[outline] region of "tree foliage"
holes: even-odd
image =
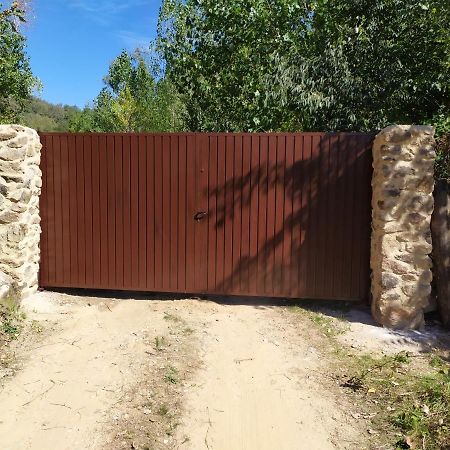
[[[414,1],[410,0],[358,0],[340,1],[318,0],[313,6],[310,29],[307,38],[306,53],[300,50],[280,58],[282,62],[276,78],[277,86],[276,93],[287,107],[296,111],[309,111],[309,118],[304,125],[309,129],[339,129],[362,130],[381,128],[392,123],[423,123],[440,114],[449,115],[450,99],[450,35],[449,31],[450,9],[447,0]]]
[[[0,122],[12,122],[17,121],[20,112],[30,97],[33,89],[37,84],[37,80],[33,77],[28,58],[25,52],[25,38],[20,32],[18,24],[25,21],[25,12],[20,2],[14,1],[9,8],[4,9],[0,3]]]
[[[50,132],[65,131],[69,131],[69,124],[72,117],[79,112],[79,108],[73,106],[57,104],[57,106],[39,98],[32,97],[26,104],[21,114],[20,113],[19,123],[39,131]]]
[[[307,29],[305,20],[306,10],[297,0],[280,0],[274,3],[263,0],[166,0],[162,6],[158,30],[158,46],[167,64],[166,69],[169,77],[186,97],[190,128],[194,130],[232,131],[247,130],[265,130],[275,128],[297,128],[299,124],[297,118],[287,116],[279,101],[266,95],[268,87],[267,77],[273,70],[272,62],[276,55],[289,54],[293,49],[302,47]]]
[[[432,119],[435,115],[449,116],[449,72],[450,66],[449,9],[448,0],[318,0],[309,1],[283,0],[275,2],[264,0],[165,0],[161,9],[158,33],[158,47],[166,62],[167,76],[186,97],[189,127],[194,130],[240,131],[245,130],[359,130],[376,129],[393,122],[421,122]]]
[[[72,131],[107,131],[111,132],[178,131],[184,127],[183,105],[173,86],[165,79],[156,79],[141,53],[137,52],[132,56],[124,50],[112,63],[104,80],[105,86],[95,100],[92,108],[88,107],[73,117],[70,127]]]

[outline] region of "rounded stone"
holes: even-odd
[[[430,175],[425,176],[418,180],[416,187],[417,191],[428,194],[432,194],[434,187],[434,180],[432,172]]]
[[[388,290],[393,289],[398,286],[400,281],[398,277],[392,274],[388,273],[383,273],[381,277],[381,284],[384,289]]]
[[[0,141],[6,141],[15,138],[17,135],[17,131],[16,131],[13,129],[6,126],[0,126]]]
[[[17,222],[19,220],[20,214],[11,210],[6,210],[2,212],[0,212],[0,224],[4,224]]]
[[[382,268],[392,271],[394,274],[399,275],[403,275],[408,273],[411,269],[410,265],[391,259],[388,259],[383,265],[384,267]]]
[[[393,188],[391,189],[386,189],[383,193],[385,196],[390,197],[399,197],[401,193],[401,189],[397,188]]]
[[[395,128],[386,134],[386,141],[396,143],[400,143],[404,141],[409,140],[412,138],[412,134],[410,130],[401,128],[399,127],[395,127]]]
[[[418,213],[411,213],[406,217],[407,221],[411,224],[418,224],[422,222],[426,219],[426,216],[423,215]]]
[[[402,275],[402,280],[408,282],[416,281],[417,279],[417,275],[413,274],[405,273],[407,274]]]

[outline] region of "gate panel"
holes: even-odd
[[[197,189],[208,203],[207,229],[200,224],[196,238],[204,241],[196,247],[197,261],[207,261],[207,270],[200,269],[207,277],[206,292],[225,294],[317,298],[366,299],[369,287],[369,263],[371,179],[371,145],[373,137],[367,134],[339,134],[303,133],[305,134],[203,135],[209,142],[200,146],[201,164],[198,181],[202,185]],[[202,173],[207,163],[209,178]],[[197,285],[198,292],[206,291]],[[205,146],[210,150],[204,155]]]
[[[365,299],[369,289],[369,268],[372,135],[359,133],[209,134],[73,134],[47,133],[41,135],[43,146],[42,164],[43,182],[41,201],[42,230],[40,283],[42,287],[65,287],[270,296],[297,298]]]

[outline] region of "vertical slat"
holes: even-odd
[[[341,226],[340,245],[337,251],[342,255],[341,266],[338,276],[341,279],[343,296],[345,298],[351,298],[352,290],[352,277],[351,273],[352,269],[352,246],[354,227],[358,225],[353,218],[354,198],[354,191],[353,187],[354,179],[354,167],[356,159],[356,153],[352,146],[352,136],[347,134],[340,144],[340,150],[342,154],[340,160],[339,173],[340,185],[342,188],[341,198],[345,200],[342,205],[341,211],[342,215]]]
[[[124,216],[123,212],[124,208],[123,167],[124,150],[123,145],[123,140],[122,136],[114,136],[114,165],[115,187],[115,268],[114,275],[117,288],[122,290],[124,287]]]
[[[47,255],[48,259],[47,264],[47,284],[50,286],[55,286],[56,273],[55,269],[56,263],[55,234],[55,204],[54,181],[54,159],[53,138],[52,136],[48,136],[45,141],[46,146],[47,178],[47,223],[47,237],[48,241],[47,248]]]
[[[217,136],[211,136],[209,144],[209,179],[207,196],[208,198],[208,215],[207,219],[208,227],[208,253],[207,262],[208,260],[207,273],[208,277],[207,282],[207,288],[209,292],[215,292],[217,284],[216,279],[217,259],[217,255],[216,251],[217,247],[217,198],[218,176],[217,170],[218,168],[218,141]]]
[[[361,192],[361,197],[360,204],[362,209],[360,221],[361,225],[360,227],[361,231],[359,267],[360,272],[359,277],[359,289],[357,298],[362,301],[368,301],[369,297],[370,281],[370,271],[369,267],[370,255],[370,242],[371,232],[370,228],[371,218],[371,203],[372,193],[371,184],[366,181],[372,179],[372,141],[367,136],[359,135],[359,139],[361,144],[363,155],[361,161],[361,176],[360,180]]]
[[[42,145],[40,166],[42,174],[42,183],[40,200],[39,205],[42,224],[41,237],[40,241],[41,255],[39,271],[39,285],[42,287],[48,285],[48,183],[47,179],[48,175],[47,162],[47,137],[44,135],[40,135],[40,140]]]
[[[123,137],[123,161],[122,165],[123,175],[123,235],[124,259],[123,265],[124,269],[124,288],[129,289],[132,287],[132,269],[131,230],[131,136],[127,135]]]
[[[305,280],[306,276],[306,265],[301,263],[304,261],[303,254],[302,230],[306,212],[306,208],[303,208],[303,197],[309,187],[305,185],[306,172],[305,163],[303,159],[304,135],[296,135],[294,145],[294,157],[292,171],[293,210],[292,215],[292,233],[291,274],[291,292],[294,297],[300,297],[306,286]]]
[[[208,150],[209,138],[205,133],[197,137],[196,154],[196,204],[195,213],[205,213],[208,209],[208,183],[209,161],[209,154]],[[196,292],[202,293],[207,291],[207,261],[208,253],[207,249],[208,241],[208,222],[207,218],[203,217],[194,224],[195,230],[195,286]]]
[[[250,155],[249,184],[250,193],[249,218],[249,271],[248,275],[249,279],[249,284],[248,289],[251,294],[256,294],[258,290],[257,266],[258,262],[258,214],[259,192],[260,181],[262,174],[261,174],[259,161],[260,157],[260,135],[253,135],[251,138],[251,148],[249,149]]]
[[[178,291],[182,292],[186,292],[186,245],[187,209],[186,169],[187,160],[186,157],[186,150],[187,140],[185,136],[181,136],[178,140],[178,203],[178,274],[177,283]]]
[[[226,175],[226,137],[220,134],[217,139],[217,177],[216,202],[217,206],[216,211],[216,216],[214,219],[214,223],[216,231],[216,286],[215,290],[218,292],[224,289],[225,275],[225,223],[226,201],[225,191]]]
[[[265,289],[266,295],[272,296],[275,293],[274,288],[274,278],[276,270],[275,263],[276,238],[275,234],[276,220],[276,199],[277,171],[277,136],[273,135],[269,135],[268,167],[269,178],[268,181],[267,213],[267,227],[266,244],[268,256],[267,261],[267,273]]]
[[[362,201],[364,197],[363,190],[363,186],[361,185],[362,177],[364,170],[363,164],[364,158],[364,147],[362,149],[360,140],[356,138],[355,141],[356,153],[355,178],[356,185],[355,200],[353,214],[354,220],[361,223],[363,216],[363,208]],[[360,295],[360,267],[363,241],[362,243],[362,231],[360,226],[355,230],[353,238],[355,242],[354,253],[354,267],[355,269],[354,274],[353,291],[352,295],[356,297]]]
[[[316,265],[317,259],[316,249],[320,237],[317,232],[319,219],[318,214],[319,203],[317,202],[319,187],[320,138],[312,135],[306,135],[304,142],[305,146],[304,151],[304,158],[309,159],[308,170],[308,193],[306,202],[307,214],[307,220],[305,221],[304,244],[305,250],[303,254],[307,265],[307,273],[306,277],[308,285],[306,291],[313,299],[316,295],[316,273],[317,269]]]
[[[310,230],[310,235],[314,237],[314,245],[310,250],[310,254],[315,252],[315,261],[314,266],[315,270],[314,283],[314,296],[320,299],[323,295],[323,259],[324,245],[326,238],[324,227],[326,219],[326,209],[327,205],[326,196],[326,185],[325,185],[327,173],[325,169],[328,161],[327,146],[328,142],[326,134],[321,136],[313,136],[313,154],[316,150],[316,157],[317,165],[313,171],[313,175],[316,176],[315,195],[312,194],[311,204],[314,210],[315,227]]]
[[[99,205],[100,211],[100,226],[99,230],[100,250],[100,265],[101,277],[100,279],[101,287],[107,288],[109,284],[108,267],[109,261],[108,242],[108,171],[107,160],[108,156],[107,147],[107,140],[106,136],[99,136],[99,189],[100,201]]]
[[[101,212],[102,207],[100,200],[100,139],[98,135],[92,137],[92,169],[93,191],[93,219],[92,223],[93,229],[93,265],[94,287],[101,287],[101,279],[102,275],[101,268]]]
[[[83,139],[81,135],[77,135],[75,144],[77,149],[76,154],[77,176],[77,198],[76,209],[78,236],[79,236],[77,248],[78,252],[78,283],[85,286],[86,278],[86,255],[85,224],[84,217],[85,213],[84,208],[85,184],[84,173],[84,154]]]
[[[86,240],[85,238],[86,246],[86,287],[94,287],[95,282],[93,266],[93,188],[92,165],[92,136],[86,135],[84,138],[84,155],[85,177],[85,220]]]
[[[359,282],[358,278],[359,274],[359,269],[358,265],[359,261],[359,253],[357,239],[359,231],[358,228],[358,219],[356,215],[357,214],[359,197],[358,194],[359,162],[360,153],[358,150],[358,142],[356,136],[352,137],[351,144],[352,162],[350,175],[352,180],[351,193],[351,212],[352,222],[354,225],[352,232],[352,240],[349,246],[351,250],[350,255],[349,274],[351,278],[350,286],[349,287],[351,296],[357,295],[359,288]]]
[[[336,228],[333,203],[335,192],[335,176],[333,164],[333,155],[337,152],[335,148],[337,137],[334,132],[327,137],[327,144],[324,149],[326,153],[324,161],[323,173],[322,182],[325,188],[323,194],[325,204],[323,217],[324,235],[324,241],[321,254],[321,261],[322,259],[321,282],[322,290],[321,297],[325,298],[329,298],[332,288],[335,266],[338,258],[335,252],[334,243],[334,232]]]
[[[344,236],[344,226],[346,203],[347,203],[344,190],[345,186],[345,179],[342,175],[342,170],[346,165],[346,158],[345,149],[346,135],[337,134],[331,157],[333,178],[332,195],[332,203],[333,231],[332,247],[334,253],[340,257],[336,258],[333,271],[331,293],[338,292],[345,299],[345,286],[343,283],[343,273],[342,268],[345,263],[345,252],[342,244]]]
[[[179,189],[179,167],[178,142],[179,138],[176,136],[171,136],[170,139],[170,188],[170,235],[170,268],[169,272],[170,276],[169,282],[170,290],[175,292],[178,288],[178,273],[179,269],[178,264],[178,256],[179,238],[178,221],[179,201],[178,197]]]
[[[284,236],[282,244],[283,248],[282,263],[282,277],[281,282],[282,288],[280,293],[288,297],[292,295],[294,285],[297,280],[291,280],[291,269],[293,262],[291,258],[292,254],[292,231],[293,199],[293,175],[294,153],[294,136],[289,134],[286,138],[286,146],[284,172],[284,215],[283,220],[284,232]]]
[[[61,259],[63,276],[61,282],[66,286],[70,285],[70,275],[71,271],[70,256],[70,218],[69,209],[65,207],[67,200],[69,197],[69,163],[68,144],[66,136],[62,136],[60,140],[60,160],[61,182],[61,197],[62,205],[61,209],[62,219],[62,243],[63,251],[61,255]]]
[[[242,142],[242,159],[241,204],[240,217],[241,215],[241,232],[240,255],[240,284],[238,287],[240,293],[244,294],[249,292],[249,288],[250,240],[250,210],[251,188],[251,178],[252,174],[251,169],[251,153],[252,147],[251,136],[245,135]]]
[[[268,204],[268,194],[270,182],[270,175],[269,158],[268,154],[269,150],[269,140],[268,136],[262,136],[260,144],[260,167],[261,175],[258,183],[259,185],[259,192],[258,225],[258,262],[257,266],[258,288],[258,295],[265,295],[267,291],[266,289],[266,285],[268,281],[268,272],[270,269],[268,264],[270,251],[269,247],[267,244],[267,226]]]
[[[123,216],[123,237],[124,259],[123,263],[124,269],[123,281],[125,289],[131,289],[133,285],[133,268],[132,231],[131,225],[132,211],[131,188],[131,141],[132,135],[128,135],[123,137],[123,197],[124,201]]]
[[[301,216],[300,220],[301,228],[301,233],[300,238],[301,244],[299,254],[300,260],[299,264],[300,270],[300,297],[307,295],[313,296],[314,288],[314,261],[311,257],[316,255],[310,250],[313,243],[313,229],[312,224],[314,220],[314,211],[311,206],[312,198],[312,193],[314,178],[312,175],[312,169],[314,166],[312,159],[312,137],[308,135],[302,135],[302,172],[301,181],[299,186],[299,190],[301,198]]]
[[[162,289],[167,290],[170,286],[170,250],[171,232],[170,228],[171,194],[171,181],[170,162],[171,158],[170,151],[170,136],[164,135],[162,138],[162,195],[161,206],[162,224],[161,228],[162,242],[161,267],[162,265]]]
[[[154,215],[155,217],[155,289],[163,290],[163,246],[164,228],[163,213],[164,209],[163,204],[163,166],[162,143],[162,136],[155,136],[155,179],[154,177],[155,185],[155,211]]]
[[[63,255],[63,241],[62,230],[63,226],[62,221],[62,191],[61,187],[62,183],[61,156],[61,140],[59,136],[55,136],[53,141],[54,157],[54,178],[55,212],[54,220],[55,224],[55,252],[57,260],[55,266],[55,281],[64,286],[64,277],[62,260],[61,256]]]
[[[155,155],[154,136],[147,136],[146,140],[147,144],[146,152],[147,154],[147,178],[146,182],[147,186],[146,190],[147,196],[147,227],[146,231],[147,239],[146,255],[147,265],[146,275],[147,277],[146,288],[150,290],[155,289]]]
[[[138,138],[136,134],[131,136],[130,151],[130,207],[131,247],[131,284],[136,290],[139,285],[139,248],[139,197],[139,174],[138,165],[139,161]]]
[[[195,213],[196,205],[196,146],[197,144],[195,135],[188,137],[187,141],[186,160],[187,167],[186,180],[186,203],[187,207],[186,212],[186,281],[186,292],[195,292],[195,226],[193,218]]]
[[[326,292],[329,273],[325,277],[325,272],[329,272],[330,263],[333,259],[333,255],[327,253],[327,246],[329,239],[329,227],[326,226],[329,219],[329,198],[328,194],[329,188],[329,164],[330,142],[330,137],[326,135],[321,138],[319,146],[320,155],[319,159],[318,178],[318,188],[316,201],[318,212],[318,227],[316,231],[317,239],[316,250],[317,248],[315,289],[317,297],[326,298]]]
[[[68,141],[68,148],[69,164],[68,168],[69,186],[69,197],[67,206],[69,210],[70,223],[69,230],[70,256],[70,285],[75,286],[79,285],[78,258],[78,232],[77,209],[77,172],[76,155],[77,151],[76,144],[76,139],[74,135],[67,137]]]
[[[108,258],[108,283],[110,287],[118,287],[116,275],[117,256],[116,253],[116,191],[115,166],[115,140],[114,136],[107,136],[107,150],[106,152],[107,160],[103,162],[106,164],[107,170],[107,200],[108,198],[107,212]]]
[[[147,285],[147,260],[146,256],[147,248],[147,193],[146,189],[147,183],[147,159],[146,161],[147,151],[146,144],[147,144],[145,135],[140,135],[138,138],[138,199],[138,227],[139,231],[138,244],[138,258],[139,276],[138,285],[140,290],[145,290]]]
[[[234,136],[227,136],[226,138],[225,159],[225,205],[223,217],[224,217],[224,283],[222,291],[231,292],[233,285],[233,226],[234,204],[234,194],[233,190],[234,184]]]
[[[231,291],[239,293],[240,285],[240,275],[242,259],[241,258],[241,229],[242,207],[242,140],[242,136],[236,135],[234,141],[234,175],[232,181],[233,196],[232,211],[232,227],[233,231],[232,246],[232,280]]]
[[[285,186],[286,142],[285,136],[278,136],[277,141],[276,171],[275,194],[275,221],[274,244],[274,277],[273,281],[274,287],[274,294],[281,295],[283,291],[283,267],[284,263],[283,258],[283,248],[285,228],[284,218]]]

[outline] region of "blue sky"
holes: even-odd
[[[32,0],[31,5],[30,20],[25,30],[28,40],[28,52],[34,74],[43,82],[43,89],[39,96],[51,102],[82,106],[96,97],[102,86],[102,81],[112,60],[124,49],[132,50],[138,46],[147,45],[155,37],[159,8],[162,0]]]

